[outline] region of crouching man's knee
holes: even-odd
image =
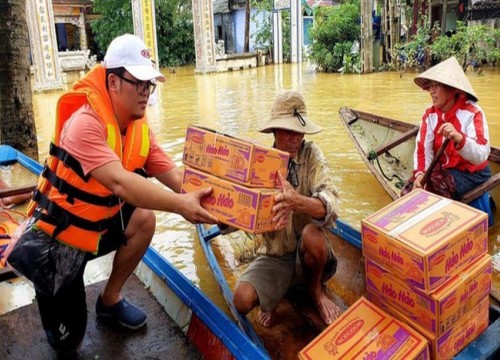
[[[242,282],[237,285],[233,298],[233,302],[236,308],[240,313],[245,314],[249,313],[252,309],[258,305],[258,297],[256,292],[254,288],[250,283],[246,282]]]

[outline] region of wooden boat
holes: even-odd
[[[311,323],[316,323],[311,332],[297,333],[296,327],[285,320],[293,317],[295,322],[303,323],[302,319],[297,319],[297,312],[304,310],[290,299],[286,299],[277,306],[281,322],[277,333],[262,327],[256,322],[256,314],[252,311],[246,318],[238,314],[232,303],[232,292],[237,278],[245,269],[250,258],[254,257],[257,243],[254,238],[241,232],[221,236],[218,227],[207,228],[198,224],[197,229],[200,242],[223,295],[242,330],[252,339],[257,334],[272,358],[287,359],[295,359],[299,351],[321,330],[311,313],[305,311],[307,326]],[[399,198],[401,187],[411,175],[414,149],[418,126],[342,107],[340,116],[356,146],[371,171],[376,177],[393,200]],[[332,232],[331,239],[335,252],[343,255],[338,257],[338,272],[327,284],[329,292],[338,296],[333,299],[342,310],[351,305],[364,293],[365,285],[364,262],[361,252],[361,235],[359,231],[340,219]],[[480,337],[453,358],[458,359],[493,359],[500,354],[500,343],[488,340],[500,338],[500,297],[492,298],[491,325]],[[493,163],[492,167],[496,175],[483,187],[467,195],[466,201],[473,200],[486,191],[493,189],[499,182],[500,149],[492,148],[490,159]],[[276,346],[277,340],[283,338],[289,339],[287,352]],[[253,329],[245,330],[253,324]]]
[[[206,359],[296,359],[298,351],[313,339],[321,329],[317,326],[318,318],[310,308],[299,302],[281,303],[278,307],[277,318],[281,323],[268,330],[255,323],[255,313],[245,317],[233,311],[235,319],[231,319],[226,313],[216,306],[196,287],[153,248],[149,248],[135,273],[140,282],[154,297],[164,310],[201,354]],[[242,232],[221,236],[218,227],[205,228],[197,225],[197,232],[202,245],[219,284],[229,305],[232,304],[232,292],[228,283],[233,283],[243,269],[255,256],[255,250],[258,245],[253,238]],[[336,229],[332,230],[332,243],[336,252],[344,254],[339,259],[339,266],[342,270],[342,275],[329,285],[329,289],[336,294],[334,301],[344,309],[358,299],[364,291],[364,268],[360,249],[361,239],[359,231],[339,220]],[[500,334],[500,320],[496,320],[499,312],[492,312],[492,323],[483,335],[465,349],[455,359],[493,359],[500,351],[498,342],[490,339],[497,339]],[[13,168],[9,170],[18,172],[17,166],[34,174],[39,174],[42,168],[38,163],[9,147],[0,146],[0,166],[7,164]],[[40,351],[40,344],[36,353],[43,357],[51,356]],[[113,342],[103,342],[100,347],[113,346]],[[35,176],[19,187],[29,187],[29,181],[34,181]],[[138,344],[146,341],[143,333],[139,338]],[[9,349],[10,354],[15,354],[15,347],[4,347]],[[0,345],[9,338],[0,336]],[[296,313],[297,308],[303,309],[304,313]],[[91,337],[90,342],[99,341],[95,337]],[[220,264],[228,268],[229,272],[222,269]],[[124,333],[118,333],[117,337],[124,337]],[[18,348],[24,344],[18,343]],[[40,342],[29,339],[34,343]]]
[[[204,359],[269,359],[267,353],[256,345],[238,327],[235,323],[189,280],[182,274],[153,248],[149,248],[135,273],[140,282],[150,291],[165,311],[186,336],[196,346]],[[5,172],[14,173],[18,179],[23,179],[24,183],[16,183],[16,188],[4,193],[10,195],[22,189],[26,191],[35,184],[37,176],[42,170],[42,166],[37,162],[8,146],[0,145],[0,166]],[[3,359],[18,354],[16,347],[21,347],[22,343],[14,341],[7,347],[1,346],[2,351],[8,350],[10,354],[4,353]],[[40,344],[36,350],[40,357],[47,358],[54,354],[40,352]],[[12,334],[1,339],[0,344],[12,338]],[[38,343],[39,337],[31,339],[31,343]],[[146,348],[143,354],[147,354],[151,350]],[[138,343],[148,344],[139,338]],[[16,328],[17,324],[12,324],[12,328]],[[36,318],[33,323],[40,321]],[[143,357],[139,351],[138,356]],[[50,351],[48,344],[46,348]],[[93,330],[88,328],[88,332]]]
[[[256,344],[260,347],[262,342],[271,359],[296,359],[299,351],[312,340],[324,327],[314,309],[303,302],[294,302],[294,298],[286,298],[277,306],[277,324],[271,328],[265,328],[258,324],[255,310],[245,317],[238,313],[232,303],[232,293],[236,280],[242,273],[255,254],[258,243],[255,238],[239,231],[228,235],[221,235],[218,226],[207,227],[197,224],[197,231],[200,242],[219,287],[240,328],[253,340],[257,334],[259,338]],[[328,291],[337,305],[344,310],[358,299],[364,292],[365,286],[364,261],[361,254],[361,235],[359,231],[341,220],[338,219],[336,228],[332,229],[331,239],[335,252],[343,255],[338,258],[338,271],[334,278],[327,283]],[[490,317],[490,325],[486,331],[453,358],[456,360],[483,359],[496,359],[500,353],[500,344],[497,340],[500,336],[500,303],[491,304]]]
[[[347,128],[349,135],[369,169],[393,200],[399,198],[402,186],[410,178],[413,167],[413,156],[415,148],[415,139],[418,132],[419,126],[353,109],[342,107],[339,111],[341,121]],[[479,186],[463,196],[461,201],[469,203],[488,191],[500,184],[500,149],[492,146],[489,160],[494,175],[486,183]]]
[[[393,200],[399,199],[402,186],[410,177],[413,169],[413,156],[415,148],[415,139],[419,129],[417,125],[407,123],[397,120],[380,116],[342,106],[339,110],[340,120],[344,125],[358,152],[370,171]],[[487,182],[470,191],[463,196],[461,201],[483,209],[474,202],[487,191],[496,204],[500,204],[500,152],[499,148],[492,146],[489,159],[493,175]],[[500,211],[488,213],[495,218],[490,224],[500,222]],[[492,296],[500,302],[500,289],[492,288]],[[497,226],[490,232],[491,236],[499,236]]]

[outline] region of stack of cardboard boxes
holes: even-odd
[[[272,218],[271,213],[276,193],[277,173],[279,172],[286,178],[289,158],[289,154],[270,147],[261,146],[254,143],[219,133],[209,129],[189,125],[187,130],[182,162],[186,165],[181,192],[186,193],[212,186],[213,192],[202,200],[202,206],[214,215],[223,223],[251,233],[260,233],[273,230]]]
[[[488,220],[486,214],[461,203],[446,199],[423,190],[416,190],[390,204],[362,221],[362,241],[365,260],[367,299],[362,297],[299,353],[300,359],[450,359],[487,328],[489,317],[489,295],[491,287],[491,257],[487,254],[488,242]]]
[[[491,257],[487,254],[488,244],[488,220],[486,214],[461,203],[446,199],[422,190],[415,190],[362,221],[362,239],[366,270],[366,283],[368,299],[382,309],[410,325],[429,340],[432,359],[450,359],[488,327],[489,303],[488,297],[491,287]]]

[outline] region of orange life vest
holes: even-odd
[[[86,103],[90,105],[106,128],[108,145],[120,158],[125,169],[131,171],[140,171],[148,158],[150,141],[146,118],[129,122],[123,144],[120,130],[115,118],[111,102],[106,87],[105,69],[101,65],[97,65],[83,78],[74,84],[71,91],[61,96],[57,106],[55,134],[50,147],[49,156],[39,180],[30,211],[37,219],[35,226],[62,242],[82,250],[97,253],[100,238],[106,231],[111,219],[121,208],[121,201],[109,190],[89,175],[85,176],[79,162],[60,146],[60,136],[65,122],[70,119],[73,113]]]

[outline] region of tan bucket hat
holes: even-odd
[[[430,81],[435,81],[449,86],[464,92],[470,96],[475,101],[479,101],[467,77],[461,67],[456,58],[452,56],[446,60],[436,65],[414,78],[415,83],[424,90],[428,90],[430,86]]]
[[[294,131],[300,133],[309,134],[313,134],[321,132],[322,128],[307,118],[307,111],[304,99],[298,91],[288,90],[277,95],[274,101],[271,112],[271,117],[263,126],[259,131],[265,133],[271,133],[275,129],[281,129]]]

